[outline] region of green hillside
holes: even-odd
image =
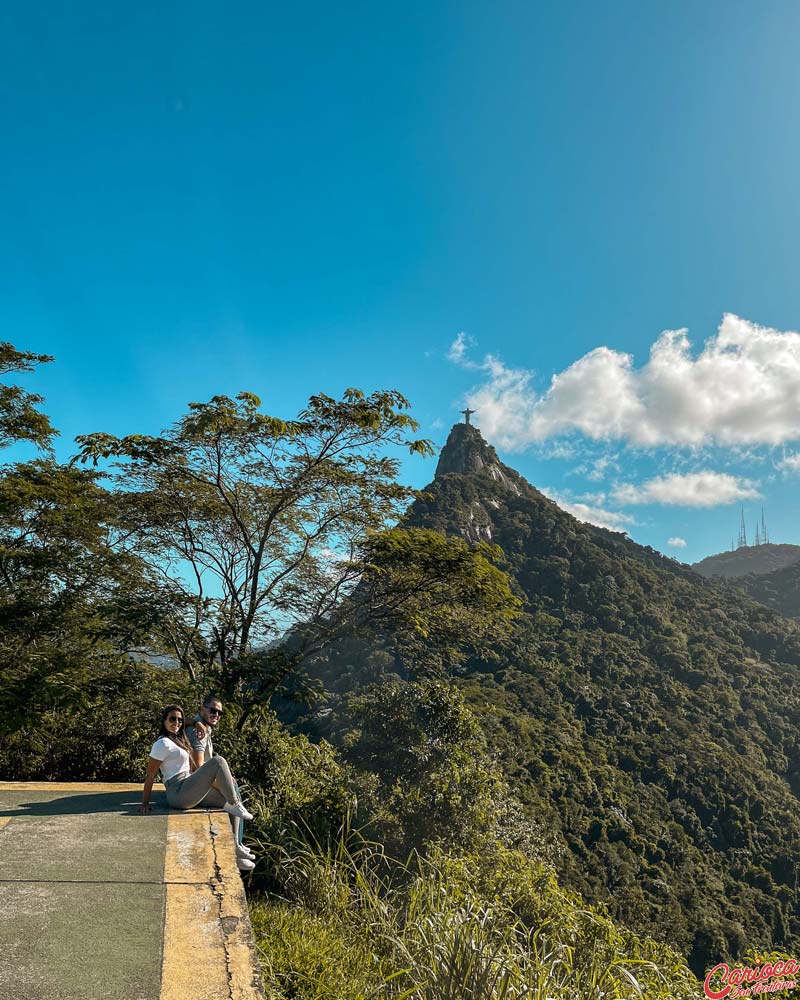
[[[719,553],[705,558],[691,566],[694,570],[704,576],[712,577],[737,578],[752,574],[757,575],[772,573],[793,564],[800,563],[800,545],[766,543],[752,546],[743,546],[732,551]]]
[[[750,575],[730,582],[742,589],[753,599],[769,607],[780,614],[792,618],[800,618],[800,563],[794,563],[774,571],[759,575]]]
[[[695,973],[754,948],[796,950],[800,942],[798,897],[800,750],[800,629],[763,607],[618,534],[579,523],[502,463],[473,426],[455,425],[440,459],[435,480],[409,512],[408,523],[501,546],[501,566],[510,574],[526,608],[510,643],[466,664],[456,677],[513,789],[561,857],[559,878],[591,902],[605,902],[615,920],[667,942],[688,958]],[[334,733],[345,750],[358,735],[355,720],[348,736],[348,688],[356,691],[379,674],[408,680],[443,666],[422,648],[400,649],[384,634],[373,649],[345,648],[336,655],[336,689],[319,729]],[[399,752],[391,727],[386,728],[385,754]]]
[[[729,580],[731,585],[742,589],[754,600],[765,605],[781,615],[792,618],[800,618],[800,546],[772,543],[755,546],[744,546],[734,551],[721,553],[709,557],[691,566],[696,571],[707,577],[720,577]]]

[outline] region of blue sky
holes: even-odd
[[[45,395],[66,458],[74,435],[94,430],[155,433],[178,417],[189,401],[249,389],[275,414],[293,416],[311,393],[394,387],[409,396],[424,434],[442,444],[466,399],[503,459],[572,509],[627,529],[633,538],[689,561],[731,545],[743,505],[750,525],[764,505],[773,540],[800,543],[795,501],[800,479],[800,338],[798,263],[800,67],[796,55],[800,8],[796,3],[462,3],[167,5],[44,4],[0,13],[1,338],[58,358],[25,383]],[[434,463],[412,460],[403,472],[416,486],[431,480]],[[686,329],[691,346],[662,332]]]

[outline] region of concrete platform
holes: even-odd
[[[154,794],[152,814],[138,814],[142,785],[85,783],[72,784],[0,782],[0,887],[4,895],[0,913],[0,952],[3,956],[2,988],[15,1000],[249,1000],[264,1000],[242,880],[236,865],[231,826],[224,811],[168,811],[163,794]]]

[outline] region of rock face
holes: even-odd
[[[436,480],[447,474],[467,475],[481,472],[485,468],[497,467],[499,472],[501,465],[494,448],[486,442],[477,428],[465,423],[458,423],[453,426],[439,458],[435,475]]]
[[[486,442],[477,428],[465,423],[454,424],[439,458],[434,481],[440,483],[449,476],[457,477],[487,475],[493,480],[493,487],[499,487],[516,496],[520,495],[519,474],[501,463],[493,447]],[[461,518],[456,530],[469,542],[492,541],[491,517],[487,507],[498,507],[498,500],[488,495],[482,499],[470,499],[467,509],[461,511]]]
[[[518,473],[501,463],[493,447],[486,442],[477,428],[462,422],[453,426],[439,458],[435,475],[435,481],[449,474],[470,475],[486,472],[497,482],[518,496],[520,492],[518,482],[520,478]]]

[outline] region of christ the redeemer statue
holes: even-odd
[[[468,426],[470,423],[470,415],[475,413],[477,411],[467,408],[459,412],[461,412],[465,417],[465,422]]]

